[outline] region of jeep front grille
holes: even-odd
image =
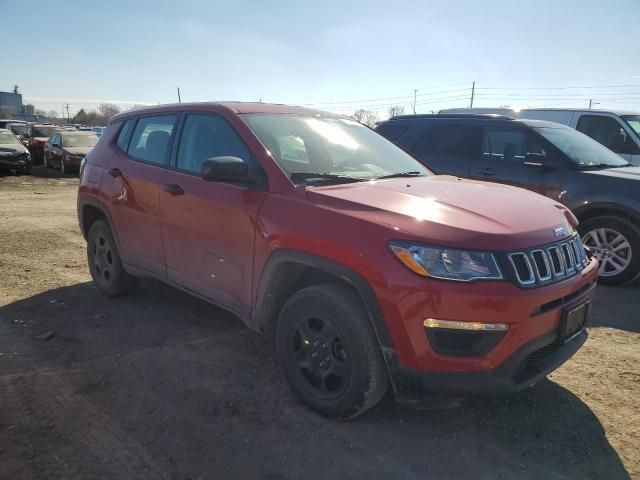
[[[534,286],[548,283],[570,277],[585,268],[590,263],[579,235],[575,235],[568,239],[548,246],[510,253],[507,256],[517,283],[523,286]]]

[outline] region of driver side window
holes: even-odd
[[[177,169],[200,175],[204,161],[215,157],[226,156],[232,156],[240,158],[250,165],[255,164],[245,143],[227,121],[216,115],[190,114],[186,116],[177,154]]]
[[[545,151],[541,146],[532,136],[521,130],[510,128],[487,128],[485,131],[482,150],[484,160],[492,159],[510,162],[521,163],[525,161],[525,157],[529,154],[546,155]]]

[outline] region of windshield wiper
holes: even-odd
[[[425,175],[421,172],[417,171],[407,171],[405,172],[399,172],[382,176],[376,177],[375,180],[391,178],[412,177],[421,176]]]
[[[327,173],[311,172],[295,172],[290,175],[291,180],[324,180],[336,182],[343,183],[360,182],[365,180],[361,178],[353,177],[344,175]]]

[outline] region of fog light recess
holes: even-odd
[[[470,322],[432,319],[424,319],[425,332],[432,347],[437,354],[448,356],[463,356],[474,357],[483,356],[496,346],[506,333],[509,328],[508,324],[497,323]]]

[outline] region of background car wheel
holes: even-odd
[[[118,251],[117,247],[108,225],[104,220],[99,220],[92,225],[89,231],[87,246],[87,253],[90,272],[93,279],[100,291],[109,296],[118,296],[129,292],[133,287],[136,279],[124,271]]]
[[[343,418],[357,416],[377,404],[387,391],[389,384],[388,373],[371,322],[358,297],[348,288],[331,284],[324,284],[306,288],[294,294],[283,306],[276,328],[276,348],[279,361],[285,377],[295,395],[316,412],[331,418]]]
[[[588,219],[579,225],[579,232],[585,245],[592,252],[594,257],[600,262],[599,277],[599,283],[603,284],[614,285],[630,282],[636,279],[640,274],[640,227],[626,219],[614,216],[600,216]]]

